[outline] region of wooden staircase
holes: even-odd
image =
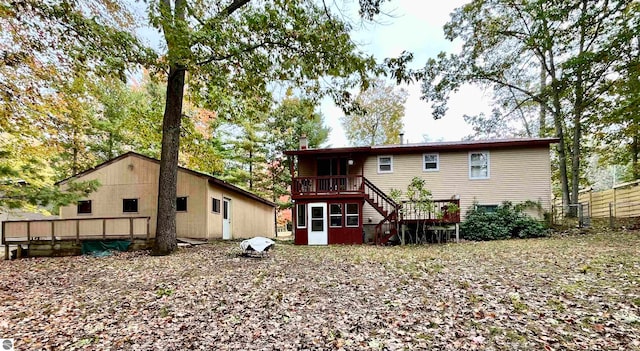
[[[392,237],[398,233],[398,219],[399,205],[367,179],[363,177],[363,185],[365,196],[365,200],[379,213],[384,217],[375,227],[375,235],[374,239],[376,244],[383,245],[387,243]]]

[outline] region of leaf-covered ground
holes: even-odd
[[[322,247],[300,247],[279,243],[268,259],[238,258],[238,243],[219,243],[181,250],[170,257],[150,257],[146,252],[126,253],[104,258],[78,257],[28,259],[0,262],[0,338],[15,338],[17,350],[51,349],[56,350],[359,350],[460,350],[640,350],[640,233],[634,232],[543,239],[405,247],[342,246]]]

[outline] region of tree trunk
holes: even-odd
[[[580,152],[581,130],[582,107],[577,107],[574,112],[574,128],[572,144],[573,144],[572,151],[572,164],[571,169],[572,173],[571,176],[572,180],[571,199],[570,204],[577,204],[578,202],[579,189],[580,173]]]
[[[571,168],[572,172],[571,176],[572,180],[571,199],[570,204],[578,204],[580,174],[581,132],[581,125],[584,108],[583,104],[584,98],[583,75],[583,67],[578,67],[576,74],[576,80],[574,88],[574,93],[573,120],[574,126],[572,144],[572,153],[571,158],[572,164]],[[580,31],[578,57],[582,56],[584,52],[586,29],[586,23],[582,23],[580,26]],[[588,5],[586,0],[582,0],[582,15],[586,14]]]
[[[539,119],[539,125],[538,136],[543,137],[547,135],[546,117],[547,109],[546,111],[547,105],[541,102],[540,104]],[[540,77],[540,91],[543,101],[546,101],[546,98],[544,98],[544,94],[546,94],[546,81],[547,77],[546,74],[546,70],[541,66]]]
[[[108,135],[108,145],[107,160],[114,158],[113,148],[114,148],[113,136],[113,132],[109,132]]]
[[[560,83],[556,77],[556,73],[553,53],[550,48],[548,48],[549,56],[547,72],[551,78],[551,85],[554,127],[556,131],[556,137],[559,139],[557,148],[562,197],[563,211],[568,214],[569,209],[569,192],[567,168],[566,162],[567,158],[564,136],[563,116],[562,111],[560,96],[562,92],[561,90]],[[543,61],[546,58],[542,57]]]
[[[252,153],[252,149],[253,145],[250,147],[249,154],[249,189],[252,190],[253,190],[253,161],[252,157],[253,157]]]
[[[559,139],[557,148],[558,154],[559,168],[561,185],[563,208],[566,214],[568,212],[570,203],[569,198],[569,192],[566,159],[567,159],[561,111],[561,105],[559,95],[559,89],[554,86],[554,117],[553,115],[554,122],[554,126],[556,130],[556,135]]]
[[[158,202],[156,236],[152,254],[157,255],[168,255],[177,248],[176,224],[177,171],[182,108],[185,79],[185,68],[179,65],[173,64],[170,69],[168,77],[165,110],[163,120],[162,144],[158,190]]]
[[[638,154],[640,151],[639,138],[637,132],[633,135],[632,146],[631,144],[632,168],[633,179],[636,180],[640,177],[640,171],[638,168]],[[634,130],[638,130],[636,126],[634,126]]]

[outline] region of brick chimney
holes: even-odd
[[[306,134],[301,134],[299,141],[299,148],[300,150],[304,150],[308,148],[308,140]]]

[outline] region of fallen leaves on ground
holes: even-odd
[[[595,234],[543,239],[401,247],[348,246],[308,247],[278,243],[267,259],[238,258],[238,243],[219,242],[183,250],[167,257],[154,257],[145,252],[121,253],[107,258],[77,257],[26,259],[0,262],[0,338],[15,338],[17,350],[425,350],[640,350],[640,233]]]

